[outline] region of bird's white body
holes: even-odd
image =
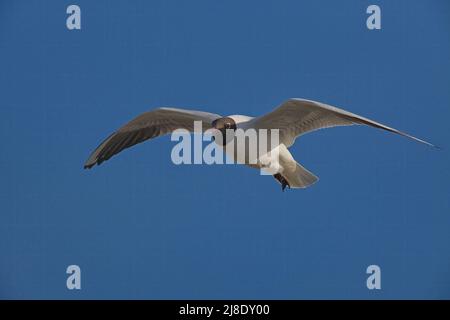
[[[247,142],[240,148],[238,146],[238,138],[234,135],[233,142],[233,147],[229,148],[229,144],[221,146],[229,158],[238,163],[261,170],[263,174],[273,175],[279,173],[288,181],[291,188],[300,188],[318,181],[318,178],[299,164],[296,161],[282,140],[280,142],[278,128],[275,132],[265,131],[261,134],[267,133],[266,139],[268,147],[265,151],[260,154],[255,152],[257,158],[251,157],[252,152],[250,149],[255,148],[255,144],[259,145],[261,136],[256,134],[257,140],[252,143]],[[244,132],[248,130],[253,130],[260,131],[253,117],[242,115],[231,115],[227,117],[234,120],[238,129],[242,129]],[[277,134],[277,139],[271,139],[273,134]],[[273,145],[269,142],[272,141]]]

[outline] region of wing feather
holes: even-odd
[[[91,168],[97,164],[98,165],[125,149],[150,139],[158,137],[172,132],[177,129],[185,129],[191,132],[194,130],[194,121],[202,121],[202,127],[204,131],[210,128],[212,121],[221,117],[220,115],[199,111],[178,109],[174,108],[160,108],[141,114],[129,122],[105,139],[92,153],[86,162],[83,168]]]
[[[401,135],[427,145],[435,147],[433,144],[377,122],[329,105],[314,101],[302,99],[290,99],[282,104],[270,113],[254,119],[254,126],[258,128],[275,129],[280,129],[280,140],[287,146],[291,146],[295,141],[296,137],[315,130],[337,126],[366,125],[385,130]]]

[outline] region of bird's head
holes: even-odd
[[[223,117],[215,120],[211,123],[212,128],[216,129],[217,130],[221,133],[221,141],[226,141],[227,144],[234,136],[234,131],[238,128],[234,119],[230,117]],[[215,135],[213,135],[213,139],[217,142],[219,141],[218,137]]]

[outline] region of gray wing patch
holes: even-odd
[[[125,149],[150,139],[158,137],[172,132],[177,129],[185,129],[192,132],[194,129],[194,121],[202,121],[204,130],[211,128],[211,123],[216,119],[221,117],[220,115],[204,112],[170,108],[162,108],[144,113],[135,118],[105,139],[93,152],[85,163],[83,168],[89,169],[96,165],[99,165]]]

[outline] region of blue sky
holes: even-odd
[[[0,128],[2,137],[0,157],[0,298],[110,298],[187,299],[252,298],[259,299],[341,298],[450,298],[450,158],[448,140],[450,136],[450,4],[446,1],[169,1],[4,1],[0,1]],[[299,162],[321,178],[318,183],[307,189],[282,192],[273,178],[260,176],[258,171],[239,166],[221,165],[176,166],[169,160],[173,144],[168,136],[138,145],[91,171],[82,170],[83,162],[103,138],[137,114],[159,106],[175,106],[209,111],[225,115],[240,113],[254,116],[268,112],[290,97],[308,98],[332,104],[428,140],[444,148],[438,151],[391,134],[367,127],[347,127],[318,131],[300,138],[290,151]],[[66,7],[74,2],[82,8],[82,30],[69,31],[66,27]],[[366,7],[378,3],[382,13],[382,30],[370,31],[366,28]],[[366,289],[366,267],[374,263],[382,267],[382,290]],[[82,290],[67,290],[65,268],[74,263],[82,269]]]

